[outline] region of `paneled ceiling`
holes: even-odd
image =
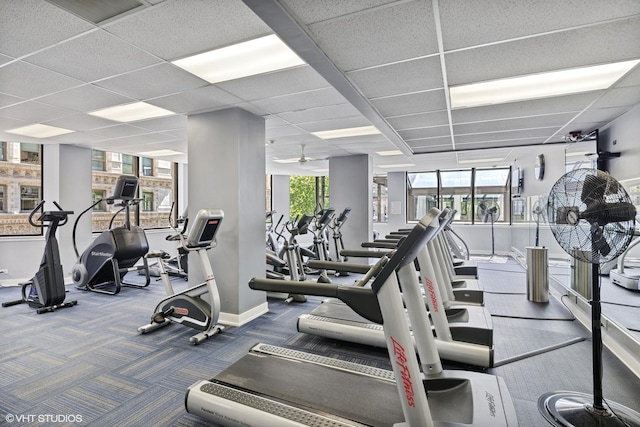
[[[509,165],[532,149],[529,145],[563,143],[569,131],[589,132],[608,123],[640,103],[640,65],[636,67],[608,89],[563,96],[468,108],[450,108],[449,86],[640,58],[640,0],[324,0],[121,0],[110,2],[83,2],[87,5],[130,3],[137,7],[94,24],[81,9],[70,9],[65,0],[0,0],[0,140],[10,141],[72,144],[132,154],[168,149],[183,153],[160,158],[187,163],[187,115],[239,106],[266,119],[267,172],[289,174],[321,174],[327,171],[329,157],[370,153],[376,174],[399,170],[415,171],[457,167]],[[309,65],[212,84],[173,65],[173,60],[275,33]],[[141,101],[172,111],[175,115],[129,123],[120,123],[86,114],[97,109]],[[19,136],[5,131],[37,123],[66,128],[75,132],[42,139]],[[310,132],[374,125],[381,134],[323,140]],[[308,163],[273,161],[299,158],[303,144]],[[401,154],[384,156],[377,153],[399,149]],[[490,162],[465,163],[484,158],[495,159]]]

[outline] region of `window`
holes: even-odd
[[[42,234],[42,229],[32,227],[28,222],[28,217],[30,213],[41,200],[42,188],[42,165],[41,144],[28,144],[16,142],[4,141],[0,145],[0,153],[2,161],[0,161],[0,235],[4,236],[15,235],[35,235]]]
[[[106,197],[106,190],[99,190],[93,189],[92,192],[92,203],[96,203],[98,200],[105,199]],[[98,204],[93,207],[93,211],[99,211],[103,212],[107,211],[106,203],[107,202],[103,201],[102,202]]]
[[[379,176],[374,178],[373,187],[373,222],[382,223],[388,222],[388,199],[387,176]]]
[[[93,170],[93,193],[94,201],[101,197],[111,196],[117,179],[121,174],[137,175],[139,179],[139,196],[142,200],[137,207],[132,207],[130,214],[130,222],[146,229],[169,227],[169,214],[173,202],[176,189],[174,174],[177,169],[176,163],[148,158],[140,158],[130,155],[112,152],[101,152],[100,158],[106,159],[104,170]],[[113,215],[117,209],[101,204],[94,209],[92,216],[92,228],[95,233],[106,230]]]
[[[141,158],[141,176],[153,176],[153,159],[149,158],[143,158],[145,157]]]
[[[134,174],[135,169],[134,156],[123,154],[121,160],[122,164],[122,173],[125,174],[130,174],[128,175]]]
[[[440,208],[448,207],[456,211],[455,220],[466,222],[472,222],[470,205],[471,199],[471,190],[472,170],[460,170],[456,171],[440,171]]]
[[[420,173],[411,173],[407,174],[407,220],[412,221],[416,221],[422,218],[426,213],[430,209],[438,206],[438,176],[437,172],[424,172]]]
[[[143,192],[142,195],[142,210],[145,212],[150,212],[154,210],[153,207],[153,193],[151,192]]]
[[[162,160],[157,160],[157,168],[156,174],[158,177],[165,178],[171,178],[171,176],[172,170],[171,172],[172,163],[168,161]]]
[[[478,169],[424,172],[407,174],[407,221],[418,221],[432,206],[442,209],[446,207],[456,210],[454,220],[472,223],[489,223],[493,218],[493,222],[509,222],[511,217],[510,188],[511,168],[494,168],[490,169]]]
[[[40,145],[36,144],[20,143],[20,162],[27,164],[40,164]]]
[[[272,205],[273,207],[272,198],[272,175],[267,175],[266,178],[266,187],[265,192],[266,198],[265,202],[266,212],[269,212],[273,210]]]
[[[106,169],[106,154],[104,151],[92,150],[92,170],[95,171],[105,171]]]
[[[290,176],[290,217],[293,218],[300,215],[307,214],[312,214],[316,212],[317,208],[322,207],[329,207],[329,180],[323,176],[319,177],[309,176]]]
[[[510,203],[504,203],[509,200],[510,176],[510,168],[501,169],[493,168],[494,169],[478,170],[475,171],[474,211],[475,215],[475,223],[508,222],[509,217]]]
[[[30,212],[37,206],[40,201],[40,188],[33,186],[25,186],[20,186],[20,212]]]

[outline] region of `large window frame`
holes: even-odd
[[[499,215],[494,216],[494,223],[500,223],[511,224],[511,167],[506,168],[440,170],[410,173],[406,174],[407,190],[407,222],[418,221],[430,208],[435,207],[442,209],[446,207],[453,208],[456,212],[454,221],[470,224],[483,224],[487,216],[479,217],[478,207],[482,198],[476,197],[483,194],[485,203],[489,198],[497,205],[500,211]],[[482,174],[487,174],[492,171],[504,178],[504,182],[489,184],[486,179],[482,179]]]
[[[0,148],[0,231],[0,237],[31,236],[43,235],[43,229],[39,227],[34,227],[29,224],[28,218],[32,210],[40,203],[44,189],[43,176],[43,145],[8,141],[1,141]]]
[[[99,154],[94,151],[92,158],[105,158],[104,170],[100,170],[98,163],[92,163],[92,192],[94,199],[99,194],[104,194],[105,198],[112,194],[118,176],[123,174],[134,175],[139,178],[138,197],[140,202],[130,208],[130,220],[133,225],[140,226],[147,230],[152,229],[162,229],[170,227],[171,205],[178,200],[178,167],[177,163],[164,160],[141,157],[115,152],[101,152],[105,155]],[[107,229],[112,217],[119,208],[101,204],[92,213],[92,233],[99,233]],[[121,213],[115,220],[117,226],[125,220]],[[173,216],[177,216],[177,209],[173,209]]]

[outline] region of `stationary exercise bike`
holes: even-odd
[[[175,206],[173,202],[169,214],[169,224],[174,232],[166,237],[165,240],[179,243],[178,244],[176,255],[172,256],[165,252],[163,260],[165,269],[170,276],[176,276],[188,281],[188,251],[185,250],[180,243],[180,236],[185,236],[187,232],[188,222],[187,210],[180,216],[174,220],[173,214]],[[155,264],[149,266],[149,275],[156,277],[162,277],[160,267]],[[139,274],[144,276],[144,271],[140,269]],[[182,227],[178,231],[178,226]]]
[[[186,252],[194,252],[198,255],[205,278],[204,282],[177,293],[173,289],[166,266],[166,259],[169,255],[162,251],[156,251],[148,253],[147,258],[158,258],[161,273],[168,296],[162,300],[156,307],[150,323],[138,328],[139,333],[147,333],[165,326],[172,322],[180,324],[201,331],[189,339],[194,346],[225,328],[217,323],[220,311],[220,298],[213,272],[208,256],[207,251],[216,246],[216,234],[219,226],[224,216],[221,210],[202,209],[197,214],[187,237],[179,233],[181,246]]]
[[[119,293],[122,286],[141,288],[146,287],[150,284],[149,270],[147,260],[145,256],[149,250],[148,242],[143,228],[130,224],[130,207],[138,203],[140,199],[135,199],[138,186],[138,177],[131,175],[120,175],[117,180],[113,196],[97,201],[79,215],[75,221],[72,236],[74,249],[78,259],[72,271],[72,278],[75,285],[78,289],[113,295]],[[78,223],[82,216],[103,201],[109,204],[115,204],[117,200],[121,209],[113,215],[109,228],[97,237],[82,254],[78,253],[76,241],[76,231]],[[129,272],[143,269],[146,282],[142,285],[124,281],[124,276]],[[125,211],[125,225],[111,228],[115,218],[121,211]],[[142,259],[143,266],[135,265]]]
[[[36,308],[36,312],[40,314],[76,305],[77,301],[64,302],[66,294],[63,271],[60,259],[58,242],[55,235],[58,227],[67,223],[69,215],[73,214],[73,211],[65,211],[54,201],[57,211],[45,211],[34,221],[33,217],[43,206],[46,201],[42,200],[33,210],[27,219],[33,227],[47,228],[45,248],[39,269],[33,278],[27,282],[21,283],[22,289],[22,298],[18,300],[2,303],[3,308],[27,302],[31,308]]]

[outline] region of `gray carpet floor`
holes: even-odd
[[[245,354],[253,345],[259,342],[285,346],[383,368],[389,368],[389,358],[384,350],[297,333],[295,324],[298,315],[310,312],[321,300],[311,296],[307,303],[287,305],[278,300],[269,300],[269,313],[241,327],[229,327],[222,333],[194,347],[188,342],[193,330],[174,324],[146,335],[137,333],[137,327],[146,323],[158,300],[163,297],[164,290],[160,282],[153,282],[148,289],[124,288],[116,297],[80,291],[70,287],[67,300],[78,299],[78,306],[39,316],[25,304],[0,310],[0,425],[41,426],[202,426],[210,424],[184,411],[185,390],[196,381],[211,378]],[[547,391],[566,389],[590,393],[590,344],[586,330],[572,320],[542,320],[519,318],[517,310],[494,318],[496,359],[507,363],[487,371],[504,377],[515,403],[521,427],[538,427],[547,425],[536,409],[537,396]],[[607,352],[605,359],[605,397],[640,411],[640,381]],[[0,288],[0,301],[18,298],[18,288]],[[548,346],[560,347],[537,355],[527,355]],[[500,265],[492,265],[492,278],[501,275]],[[43,420],[40,415],[51,415],[65,418]],[[448,369],[470,368],[445,363]],[[10,424],[7,416],[22,417]],[[508,296],[527,300],[522,293]],[[566,342],[577,338],[578,342],[563,346]],[[180,290],[184,283],[176,282],[175,287]],[[512,274],[511,266],[501,273]],[[353,278],[340,279],[350,283]]]

